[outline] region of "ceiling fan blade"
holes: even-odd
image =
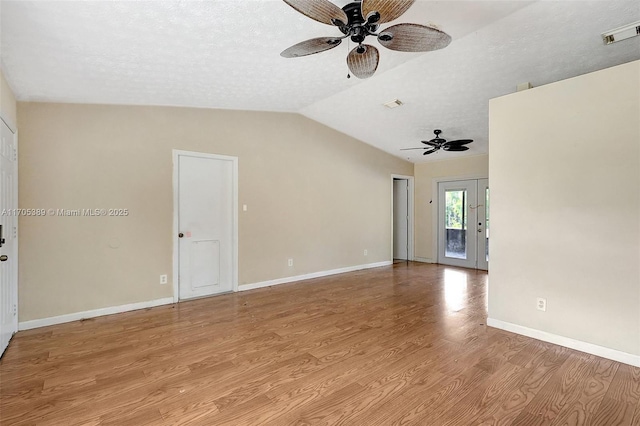
[[[444,32],[432,27],[408,23],[406,24],[400,24],[392,26],[380,32],[378,39],[382,45],[392,50],[410,52],[426,52],[441,49],[449,45],[451,41],[451,37]]]
[[[442,148],[446,151],[459,152],[469,150],[469,147],[461,145],[446,145]]]
[[[470,139],[463,139],[461,140],[455,140],[446,142],[446,145],[458,145],[456,146],[465,145],[473,142],[474,141]]]
[[[332,49],[341,44],[342,40],[338,38],[324,37],[320,38],[316,38],[307,40],[296,44],[288,48],[281,53],[281,56],[287,58],[292,58],[310,55]]]
[[[364,44],[353,49],[349,54],[347,58],[347,63],[350,70],[357,78],[363,79],[371,77],[377,69],[379,62],[379,50],[373,46]],[[364,52],[360,53],[363,47]]]
[[[432,140],[428,141],[420,141],[423,143],[433,147],[437,148],[441,146],[441,143],[439,142],[433,141],[435,140]]]
[[[409,148],[399,149],[402,150],[420,150],[429,149],[426,147],[420,147],[418,148]]]
[[[378,12],[381,18],[376,22],[381,23],[389,22],[396,19],[406,12],[413,4],[416,0],[362,0],[362,15],[366,20],[370,13]]]
[[[348,22],[348,18],[345,12],[339,7],[327,0],[282,0],[287,4],[299,12],[312,19],[325,24],[338,26],[346,24]]]
[[[427,155],[435,152],[438,151],[438,148],[435,148],[429,151],[425,151],[423,154],[423,155]]]

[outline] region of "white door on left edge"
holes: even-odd
[[[201,155],[178,154],[178,198],[179,296],[181,300],[234,291],[234,265],[235,247],[234,234],[235,202],[234,187],[236,158],[232,157]]]
[[[18,209],[17,186],[17,145],[15,136],[4,121],[0,120],[1,135],[0,154],[0,209],[3,213],[0,218],[0,355],[2,355],[13,335],[18,330],[17,311],[17,215],[14,211]]]

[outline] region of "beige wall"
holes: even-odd
[[[16,104],[16,100],[13,92],[7,82],[1,70],[0,72],[0,114],[10,127],[14,130],[16,129],[16,111],[17,107]]]
[[[632,355],[640,354],[640,61],[627,64],[492,100],[490,104],[490,149],[489,174],[491,186],[491,253],[489,307],[489,318],[617,350]],[[547,312],[536,311],[536,297],[547,298]]]
[[[18,115],[21,132],[20,181],[20,208],[128,208],[131,213],[127,218],[51,217],[21,219],[19,300],[21,321],[163,298],[172,296],[172,283],[160,286],[159,274],[172,274],[172,149],[239,156],[239,204],[247,204],[248,212],[239,211],[239,285],[327,270],[391,260],[391,173],[413,175],[413,165],[296,114],[157,107],[139,107],[30,103],[19,103]],[[294,268],[287,267],[287,258],[294,258]]]
[[[463,157],[456,159],[415,164],[414,170],[415,178],[415,257],[419,260],[430,262],[437,262],[437,255],[434,251],[437,237],[433,231],[434,222],[437,218],[433,211],[437,205],[437,193],[433,193],[434,182],[443,179],[459,180],[461,178],[486,178],[488,174],[488,155]]]

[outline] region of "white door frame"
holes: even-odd
[[[238,291],[238,185],[238,157],[188,151],[172,149],[173,157],[173,232],[172,236],[173,246],[173,295],[174,303],[179,302],[179,240],[178,236],[179,230],[179,156],[187,156],[199,158],[214,159],[223,160],[232,162],[233,195],[233,233],[232,240],[233,244],[232,253],[232,284],[234,293]]]
[[[393,213],[394,207],[394,179],[407,180],[409,189],[408,198],[408,214],[409,218],[408,223],[408,255],[407,257],[409,261],[414,261],[414,185],[414,177],[404,175],[392,174],[390,179],[391,189],[391,201],[390,205],[391,215],[391,260],[393,263],[393,251],[394,229],[394,217]]]
[[[478,246],[477,269],[488,271],[488,264],[487,255],[488,249],[486,245],[487,231],[487,218],[486,191],[489,187],[488,179],[478,179],[478,205],[482,199],[482,210],[478,209],[477,213],[479,217],[478,222],[482,219],[482,226],[482,231],[478,237],[483,242],[478,241]]]
[[[483,174],[471,174],[469,175],[446,177],[438,177],[432,179],[432,198],[431,196],[432,204],[432,257],[433,263],[438,263],[438,248],[439,232],[438,228],[439,216],[439,184],[443,182],[449,182],[471,180],[488,179],[488,176]]]
[[[11,286],[13,286],[13,293],[14,297],[12,302],[13,310],[12,335],[14,335],[18,330],[19,305],[18,300],[18,274],[19,232],[19,217],[14,217],[15,230],[8,229],[4,235],[8,235],[9,232],[13,232],[15,236],[15,242],[13,252],[9,254],[15,265],[11,279]],[[17,128],[13,125],[0,114],[0,119],[9,129],[12,133],[15,150],[15,161],[13,173],[15,205],[13,208],[19,208],[18,179],[18,157],[19,153],[18,140],[18,133]],[[0,349],[0,355],[2,355],[2,349]]]

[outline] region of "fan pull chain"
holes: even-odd
[[[351,50],[350,47],[350,40],[351,39],[347,38],[347,44],[348,54],[349,54]],[[348,67],[347,79],[350,79],[351,77],[349,68]]]

